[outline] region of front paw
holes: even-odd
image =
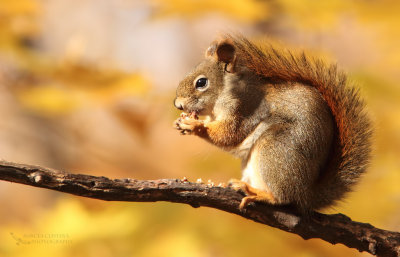
[[[199,134],[204,128],[204,122],[200,120],[198,120],[187,115],[181,115],[181,117],[177,119],[174,123],[174,127],[183,135],[192,134]]]

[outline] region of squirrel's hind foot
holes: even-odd
[[[229,186],[235,190],[238,191],[243,191],[246,195],[247,196],[243,197],[239,206],[239,209],[243,211],[247,206],[249,204],[252,202],[265,202],[271,204],[275,204],[276,200],[271,192],[258,189],[251,186],[247,183],[243,181],[236,179],[231,179],[229,182]]]

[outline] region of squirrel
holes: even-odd
[[[233,35],[227,34],[212,43],[206,51],[204,60],[195,67],[178,85],[174,102],[175,107],[185,112],[173,124],[183,134],[190,134],[198,136],[240,158],[242,163],[242,180],[232,180],[230,184],[234,189],[243,191],[246,195],[242,200],[239,207],[243,211],[250,202],[264,202],[274,205],[288,205],[303,214],[331,206],[349,192],[367,168],[370,156],[371,123],[365,110],[365,105],[357,90],[347,82],[346,75],[338,69],[336,64],[327,65],[321,60],[309,57],[303,52],[296,54],[288,50],[280,50],[267,43],[258,45],[241,35]],[[206,117],[198,120],[198,115]]]

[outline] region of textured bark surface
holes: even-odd
[[[334,244],[340,243],[360,251],[365,251],[378,256],[400,256],[400,233],[379,229],[367,223],[354,222],[348,217],[342,214],[327,215],[315,212],[311,218],[305,219],[285,208],[256,203],[248,206],[245,212],[240,211],[238,207],[244,194],[230,188],[190,182],[185,180],[173,179],[146,180],[124,179],[110,179],[106,177],[101,177],[79,174],[72,174],[42,167],[0,161],[0,180],[2,180],[34,186],[101,200],[112,201],[151,202],[160,201],[165,201],[188,204],[195,207],[205,206],[236,214],[248,219],[292,233],[297,234],[305,239],[318,238]]]

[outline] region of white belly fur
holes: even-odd
[[[259,169],[259,165],[257,165],[257,150],[253,149],[252,154],[247,162],[245,167],[242,172],[242,181],[246,182],[253,187],[262,190],[267,191],[268,189],[267,185],[266,184],[262,178],[261,173],[258,169]]]

